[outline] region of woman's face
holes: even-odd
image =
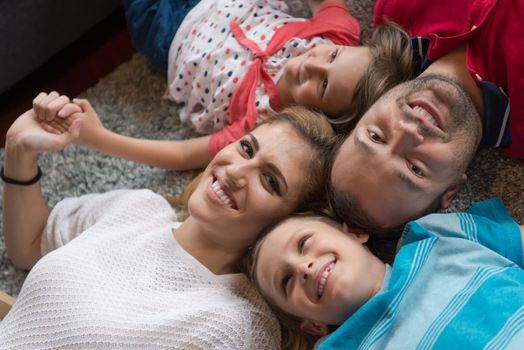
[[[252,243],[261,229],[267,225],[290,213],[295,209],[304,190],[308,167],[313,151],[307,142],[287,122],[276,122],[258,127],[238,141],[226,147],[217,154],[205,170],[199,184],[190,199],[188,205],[191,216],[205,228],[223,241],[234,240],[235,244],[246,246]]]

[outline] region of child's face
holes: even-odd
[[[363,233],[349,233],[344,225],[343,231],[315,218],[292,218],[277,226],[265,239],[260,248],[255,272],[257,281],[265,297],[281,309],[300,318],[328,325],[339,325],[380,290],[384,274],[384,264],[363,245],[369,236]]]
[[[369,49],[365,47],[360,47],[329,45],[320,45],[303,54],[287,61],[282,76],[277,83],[278,90],[283,106],[298,105],[319,109],[331,117],[338,117],[347,111],[351,103],[356,85],[363,75],[371,60],[371,55]]]

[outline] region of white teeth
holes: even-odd
[[[220,185],[218,181],[216,181],[212,183],[212,188],[222,202],[228,206],[230,206],[230,208],[233,204],[232,200],[225,194]]]
[[[322,297],[324,289],[325,289],[325,284],[329,275],[334,267],[335,263],[333,262],[323,271],[318,284],[317,295],[319,298]]]
[[[433,117],[427,110],[420,106],[417,105],[412,109],[416,112],[420,114],[427,120],[431,123],[436,126],[438,126],[436,121]]]

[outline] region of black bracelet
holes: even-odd
[[[28,186],[34,184],[39,181],[42,175],[42,172],[39,166],[37,166],[37,171],[38,169],[36,176],[31,179],[26,181],[22,181],[10,178],[5,176],[4,173],[4,167],[1,168],[0,173],[0,178],[6,183],[14,185],[24,186]]]

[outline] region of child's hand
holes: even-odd
[[[69,131],[73,137],[74,143],[92,147],[96,146],[99,137],[102,137],[101,134],[105,129],[96,112],[88,101],[84,99],[74,99],[72,104],[66,96],[59,96],[55,93],[46,94],[42,92],[37,98],[34,104],[39,109],[39,113],[34,113],[45,119],[41,122],[42,128],[48,132],[58,135]],[[78,131],[74,133],[70,132],[73,124]]]
[[[80,113],[75,113],[69,118],[73,118],[71,126],[76,118],[80,118],[79,135],[75,142],[87,146],[96,148],[99,138],[103,137],[102,133],[106,130],[101,121],[98,115],[87,99],[74,99],[73,103],[83,111]]]

